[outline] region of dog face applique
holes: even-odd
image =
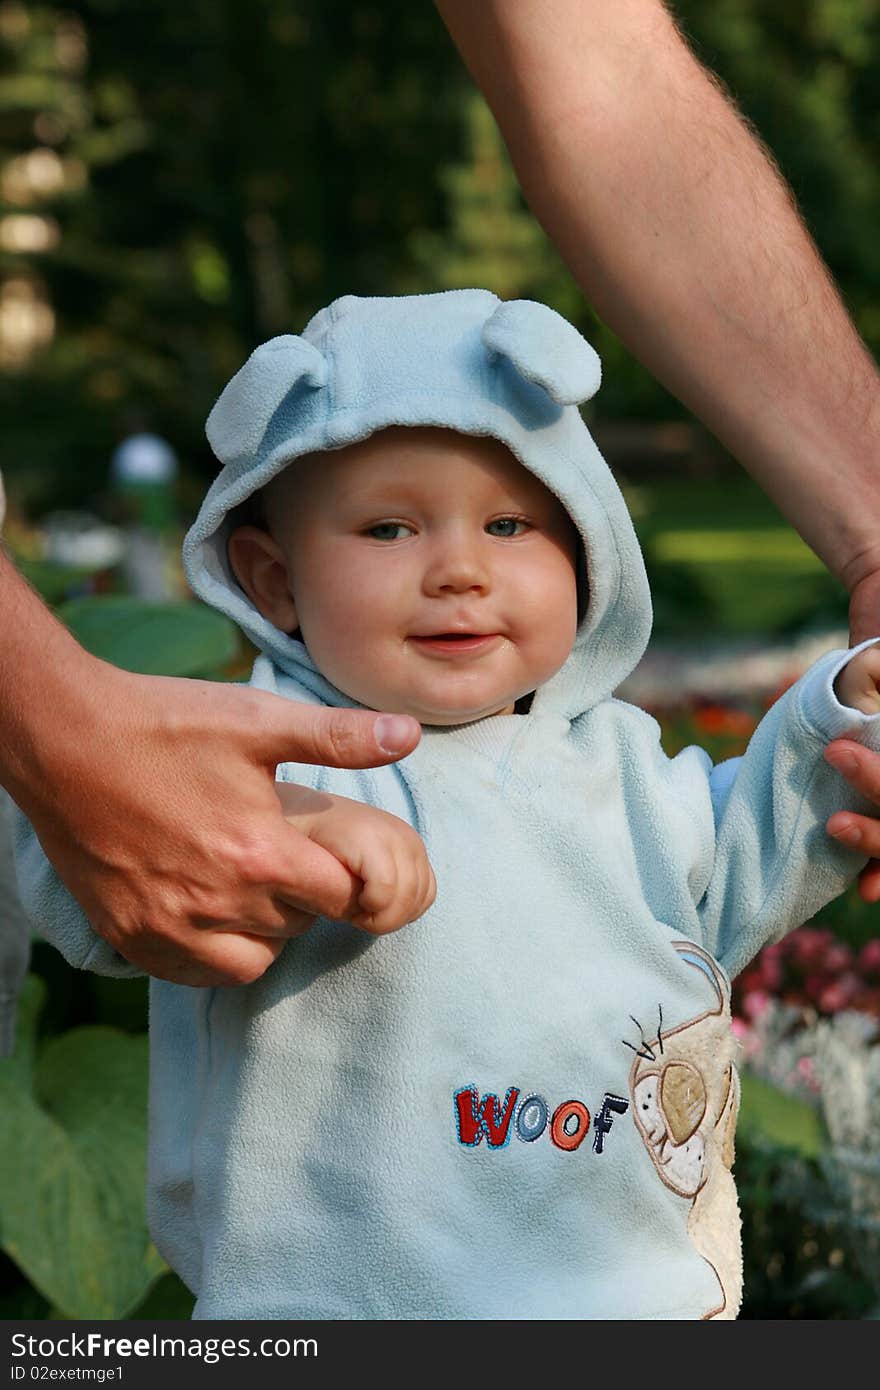
[[[630,1074],[632,1111],[638,1130],[659,1177],[668,1188],[691,1203],[687,1232],[698,1252],[712,1267],[720,1284],[721,1302],[704,1317],[735,1319],[741,1298],[742,1282],[739,1211],[733,1178],[734,1134],[741,1089],[734,1064],[735,1043],[730,1024],[730,992],[728,982],[712,957],[689,941],[675,941],[671,945],[689,966],[703,972],[711,989],[713,1006],[693,1019],[663,1032],[662,1009],[656,1037],[629,1045],[636,1054]]]

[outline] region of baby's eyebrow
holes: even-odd
[[[374,494],[366,494],[355,497],[341,497],[338,502],[352,512],[391,513],[403,509],[424,510],[429,512],[447,510],[449,498],[430,499],[412,489],[403,488],[378,491]],[[489,502],[477,509],[488,514],[524,513],[528,509],[506,498]]]
[[[418,484],[404,475],[397,478],[384,478],[361,481],[354,491],[346,490],[344,480],[339,493],[340,498],[353,504],[372,506],[403,497],[418,499],[424,496]]]
[[[350,519],[358,520],[380,518],[395,515],[402,511],[413,510],[413,499],[398,494],[392,495],[387,494],[376,498],[350,498],[342,497],[336,501],[334,508],[337,515],[341,514]]]

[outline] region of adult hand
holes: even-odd
[[[880,819],[839,811],[828,820],[826,828],[831,836],[873,857],[859,876],[860,895],[867,902],[880,901]],[[852,740],[838,738],[825,749],[825,757],[858,792],[877,804],[880,818],[880,755]],[[880,569],[866,574],[852,586],[850,600],[850,639],[853,646],[871,637],[880,636]]]
[[[421,734],[414,718],[300,705],[254,689],[205,682],[131,675],[82,654],[90,701],[77,700],[57,739],[46,737],[39,748],[40,773],[15,791],[56,871],[81,904],[93,928],[131,962],[154,976],[188,985],[225,985],[252,982],[273,962],[288,938],[307,929],[316,913],[344,919],[356,913],[361,882],[332,855],[284,821],[273,777],[279,761],[298,761],[350,767],[385,765],[413,750]]]
[[[877,568],[866,574],[852,585],[849,604],[850,638],[851,645],[855,646],[868,639],[880,636],[880,561]]]

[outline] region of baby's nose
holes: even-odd
[[[425,593],[465,592],[473,589],[482,592],[490,587],[490,574],[488,566],[475,545],[453,544],[442,547],[433,555],[424,575]]]

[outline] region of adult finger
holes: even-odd
[[[880,629],[880,567],[865,575],[852,589],[849,608],[850,640],[853,646],[869,638],[876,637]]]
[[[287,943],[287,939],[219,931],[205,932],[194,928],[188,941],[181,939],[179,952],[169,952],[166,943],[160,951],[154,952],[149,941],[137,944],[128,957],[132,962],[155,978],[193,987],[232,987],[253,983],[272,965]]]
[[[331,853],[288,824],[281,822],[280,836],[273,851],[273,869],[269,880],[272,897],[291,908],[314,916],[319,915],[339,920],[349,920],[357,908],[357,900],[363,886],[361,879]]]
[[[880,823],[875,819],[846,812],[840,812],[831,817],[826,824],[826,829],[831,836],[856,851],[873,856],[880,856]],[[880,858],[872,857],[859,876],[859,892],[865,902],[874,902],[880,899]]]
[[[880,859],[875,858],[870,860],[859,876],[859,889],[860,895],[865,902],[872,903],[880,901]]]
[[[254,734],[257,756],[266,763],[299,762],[342,767],[359,768],[386,765],[410,753],[422,737],[418,720],[403,714],[378,714],[365,710],[330,709],[293,702],[262,692],[251,692],[260,696],[259,704],[255,706]]]
[[[852,740],[838,739],[829,744],[824,751],[824,757],[849,783],[852,787],[864,796],[878,804],[878,815],[880,815],[880,755]]]
[[[837,739],[824,750],[825,759],[839,771],[853,787],[868,799],[877,802],[880,808],[880,755],[851,740]],[[880,856],[880,821],[848,812],[838,812],[829,818],[825,828],[833,838],[871,856]],[[880,901],[880,859],[872,857],[859,876],[859,892],[865,902]]]
[[[880,854],[880,824],[872,818],[858,815],[848,812],[840,812],[828,819],[826,829],[829,835],[852,848],[869,855]]]
[[[256,937],[290,939],[301,935],[310,929],[315,920],[315,914],[290,906],[281,899],[275,899],[272,903],[272,921],[250,921],[222,926],[214,926],[211,930]]]

